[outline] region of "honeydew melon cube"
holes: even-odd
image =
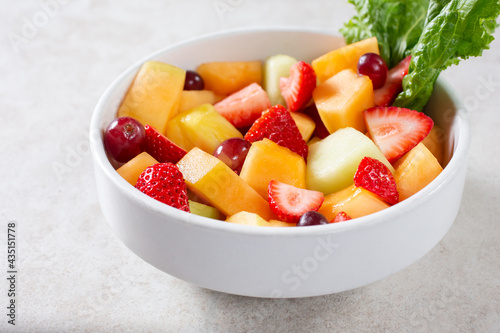
[[[280,83],[280,77],[289,77],[290,71],[291,66],[298,62],[295,58],[287,55],[278,54],[271,56],[265,60],[263,68],[263,88],[267,93],[269,97],[271,104],[274,105],[280,104],[281,105],[286,105],[285,101],[281,94]]]
[[[211,206],[200,203],[195,201],[189,200],[189,202],[190,212],[197,215],[205,217],[219,220],[223,219],[223,217],[221,213],[215,208]]]
[[[322,140],[312,144],[309,148],[308,161],[306,171],[306,183],[308,189],[314,190],[322,192],[326,195],[339,191],[353,184],[354,175],[360,162],[364,157],[368,156],[383,162],[394,174],[394,169],[371,139],[362,133],[353,128],[348,127],[338,130]]]

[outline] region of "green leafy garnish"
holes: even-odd
[[[457,64],[462,59],[466,59],[473,56],[480,56],[494,38],[492,34],[498,25],[496,21],[500,13],[500,0],[403,0],[399,1],[367,0],[349,0],[356,8],[358,15],[352,18],[341,31],[347,43],[351,43],[374,36],[378,39],[381,55],[391,68],[408,55],[412,55],[408,76],[403,79],[403,90],[395,100],[394,105],[422,111],[432,93],[434,84],[441,71],[445,69],[452,64]]]

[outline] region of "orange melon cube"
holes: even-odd
[[[275,180],[300,188],[306,188],[306,164],[303,158],[299,155],[286,148],[281,146],[266,138],[260,141],[254,142],[248,152],[239,176],[267,201],[268,197],[268,185],[271,180]]]
[[[181,94],[180,104],[178,112],[179,113],[186,111],[203,104],[215,104],[223,98],[217,95],[213,91],[207,90],[184,90]]]
[[[331,51],[313,60],[311,64],[320,82],[324,82],[329,78],[339,72],[346,69],[350,69],[357,72],[357,65],[360,57],[366,53],[374,53],[379,54],[378,42],[375,36],[342,47]]]
[[[133,186],[135,186],[138,179],[141,174],[146,168],[155,164],[160,163],[146,152],[143,152],[138,155],[120,167],[117,171],[123,178]]]
[[[434,124],[434,125],[430,132],[422,142],[436,158],[440,165],[442,166],[444,162],[444,151],[445,133],[438,125]]]
[[[117,117],[129,116],[134,118],[143,124],[147,124],[152,126],[162,133],[165,133],[167,123],[172,114],[176,114],[180,104],[181,94],[183,90],[185,78],[185,70],[176,67],[165,63],[154,61],[148,61],[142,65],[133,82],[125,96],[118,110]]]
[[[242,211],[254,213],[266,220],[274,218],[267,201],[262,198],[254,189],[240,178],[237,174],[221,161],[212,155],[205,152],[198,148],[193,148],[176,164],[182,173],[186,182],[187,188],[202,199],[203,201],[216,208],[226,216],[230,216]]]
[[[317,86],[313,93],[313,98],[321,118],[329,132],[332,133],[341,128],[352,127],[361,132],[366,132],[366,126],[363,114],[364,110],[369,108],[375,106],[374,101],[373,86],[371,81],[367,76],[359,75],[351,69],[346,69],[333,76],[324,82]]]
[[[307,115],[302,113],[293,112],[291,113],[290,113],[296,124],[301,134],[303,139],[307,142],[308,142],[312,135],[314,131],[316,125],[312,118]]]
[[[238,61],[236,62],[216,62],[204,63],[199,66],[196,71],[200,74],[204,81],[205,85],[205,89],[210,90],[220,95],[229,95],[255,82],[261,85],[262,77],[262,63],[259,61]]]
[[[344,189],[326,196],[322,205],[318,211],[326,217],[331,222],[339,212],[343,211],[352,218],[368,215],[389,207],[390,205],[383,201],[378,196],[363,188],[352,185]]]
[[[394,166],[396,170],[394,176],[399,194],[400,201],[402,201],[421,190],[439,175],[443,169],[435,157],[426,147],[421,141],[419,144],[395,162]]]

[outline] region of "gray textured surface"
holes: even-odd
[[[472,59],[447,71],[444,75],[465,101],[471,116],[473,138],[462,208],[449,233],[429,254],[405,270],[369,286],[334,295],[305,299],[277,300],[255,299],[222,294],[192,286],[158,271],[135,256],[114,237],[101,214],[97,199],[86,135],[92,111],[100,95],[116,76],[138,59],[164,46],[204,33],[250,26],[304,26],[336,31],[352,13],[352,8],[343,1],[252,1],[248,0],[142,1],[68,1],[12,2],[3,0],[0,15],[0,95],[2,174],[0,221],[3,235],[8,221],[17,221],[19,262],[17,324],[15,328],[6,323],[6,310],[0,311],[0,331],[39,332],[177,331],[182,332],[383,332],[500,332],[500,279],[499,170],[500,41],[495,41],[481,59]],[[7,306],[6,280],[0,283],[0,307]],[[0,251],[5,254],[6,236],[0,236]],[[13,33],[23,38],[15,49],[12,39]],[[216,5],[227,4],[226,13],[217,12]],[[29,31],[26,22],[36,23],[40,26]],[[5,262],[0,265],[1,272],[7,271]],[[54,165],[67,167],[57,171]]]

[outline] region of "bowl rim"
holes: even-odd
[[[196,43],[213,39],[223,39],[231,36],[253,34],[265,32],[300,33],[307,33],[332,37],[342,37],[337,33],[311,28],[289,27],[259,27],[228,30],[206,34],[191,38],[162,48],[144,57],[127,68],[109,85],[99,99],[95,107],[91,118],[89,134],[90,143],[94,164],[100,168],[108,179],[124,194],[144,208],[156,214],[162,216],[171,223],[186,223],[193,227],[222,232],[275,237],[303,237],[330,234],[357,230],[363,228],[370,228],[404,214],[421,205],[432,197],[432,194],[450,182],[461,167],[467,161],[468,151],[470,144],[470,126],[467,112],[462,107],[459,99],[449,84],[440,77],[435,84],[440,85],[457,107],[455,118],[457,122],[457,139],[454,144],[454,152],[449,162],[440,174],[429,184],[417,193],[400,203],[378,212],[351,220],[347,223],[338,223],[307,228],[265,227],[234,224],[197,215],[179,210],[164,204],[136,190],[124,179],[117,173],[108,159],[103,145],[103,132],[101,125],[105,107],[114,91],[122,82],[126,78],[133,74],[146,61],[156,58],[164,53]]]

